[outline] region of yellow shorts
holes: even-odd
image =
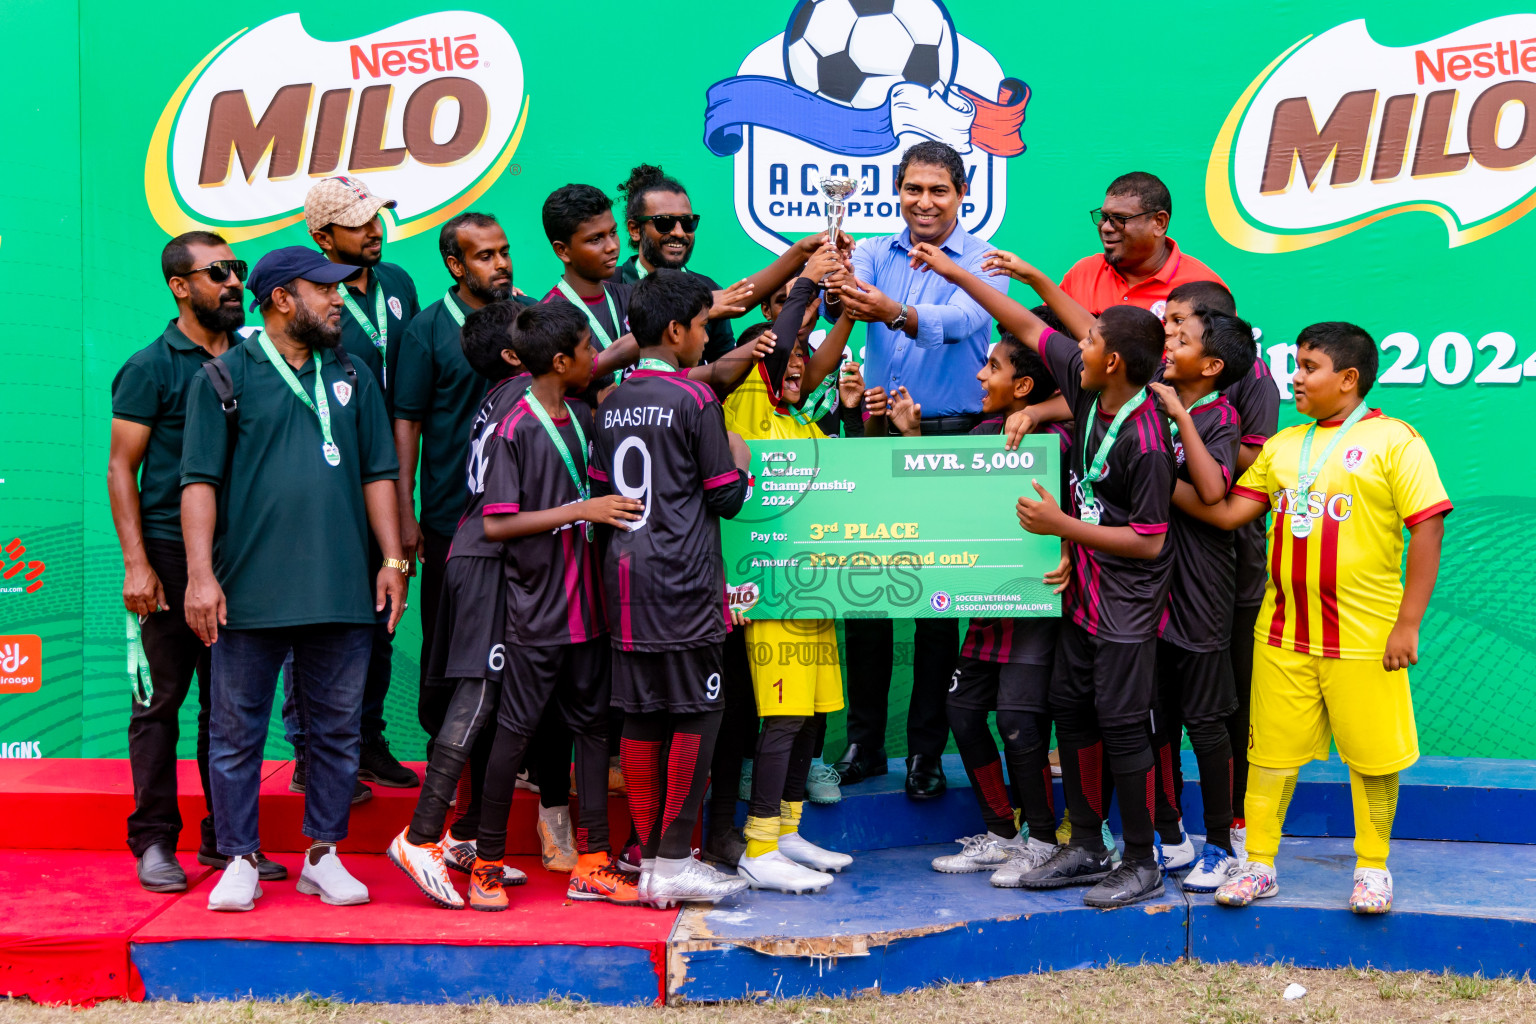
[[[745,637],[759,716],[802,716],[839,710],[844,706],[842,676],[834,623],[830,620],[769,621],[748,622]]]
[[[1419,758],[1418,744],[1407,670],[1387,672],[1379,659],[1364,660],[1329,658],[1299,653],[1255,641],[1249,733],[1249,762],[1272,769],[1294,769],[1311,760],[1328,760],[1330,736],[1336,744],[1342,760],[1364,775],[1387,775],[1407,768]]]

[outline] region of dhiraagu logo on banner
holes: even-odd
[[[1287,252],[1321,244],[1402,212],[1428,212],[1444,221],[1451,247],[1477,241],[1514,223],[1536,205],[1536,51],[1536,14],[1514,14],[1491,19],[1414,46],[1387,47],[1372,39],[1363,20],[1350,22],[1295,44],[1266,67],[1236,101],[1215,142],[1207,169],[1207,204],[1215,228],[1233,245],[1255,252]]]
[[[166,104],[153,133],[145,163],[145,195],[159,227],[171,235],[198,228],[216,229],[233,242],[261,236],[301,220],[304,195],[323,176],[368,174],[372,189],[399,202],[394,211],[382,211],[390,239],[405,238],[443,223],[485,192],[508,165],[522,134],[528,112],[522,63],[516,44],[501,24],[478,12],[449,11],[417,17],[358,38],[328,42],[310,37],[298,13],[284,15],[224,40],[189,72]]]
[[[1020,134],[1031,89],[1022,81],[1005,75],[997,60],[981,46],[958,33],[946,8],[937,0],[801,0],[790,13],[786,30],[751,50],[736,75],[708,88],[704,144],[717,156],[734,155],[734,198],[738,219],[749,237],[780,252],[790,239],[825,229],[824,204],[817,186],[822,176],[859,178],[861,186],[848,201],[844,230],[859,234],[897,233],[903,226],[893,174],[903,152],[918,140],[933,139],[952,145],[964,157],[969,181],[960,223],[969,231],[986,239],[999,227],[1006,209],[1006,161],[1026,150]]]

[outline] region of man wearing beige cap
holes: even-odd
[[[384,228],[378,211],[395,207],[395,200],[377,197],[359,178],[342,175],[319,180],[306,195],[304,209],[307,227],[315,243],[331,262],[363,268],[340,288],[343,300],[341,345],[354,360],[369,368],[381,386],[387,412],[393,416],[393,369],[405,329],[420,310],[415,284],[402,267],[381,261]],[[393,757],[384,738],[383,709],[391,678],[393,636],[383,625],[392,610],[385,608],[375,629],[363,700],[358,779],[389,787],[406,788],[420,784],[417,775]],[[301,790],[307,785],[305,725],[285,702],[284,717],[296,754],[294,788]],[[369,579],[377,572],[383,556],[370,536]]]

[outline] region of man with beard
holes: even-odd
[[[617,268],[617,280],[628,286],[659,269],[684,270],[693,253],[699,216],[693,213],[689,197],[681,182],[665,174],[659,166],[642,164],[632,169],[628,179],[618,187],[625,198],[626,227],[636,254]],[[764,301],[791,280],[820,245],[821,234],[801,238],[772,263],[724,293],[718,283],[704,274],[697,275],[716,293],[720,316],[712,314],[707,327],[709,338],[701,362],[712,363],[736,345],[730,320],[745,314],[753,299]],[[740,311],[728,312],[739,303]],[[853,244],[844,237],[847,249]]]
[[[236,260],[222,236],[199,230],[173,238],[162,250],[162,272],[180,311],[157,340],[128,359],[113,381],[108,485],[111,508],[125,563],[124,596],[136,669],[128,742],[136,808],[128,819],[128,845],[136,857],[139,884],[151,892],[184,892],[188,881],[174,854],[183,823],[178,806],[176,763],[179,709],[188,695],[195,671],[199,684],[197,758],[205,799],[209,802],[208,725],[211,686],[209,654],[182,617],[187,571],[180,516],[180,468],[188,386],[203,363],[224,353],[234,341],[233,331],[243,324],[245,261]],[[202,820],[199,862],[222,867],[226,859],[218,854],[211,810]],[[261,877],[276,880],[287,876],[280,864],[261,860]]]
[[[458,214],[443,225],[439,238],[440,253],[456,285],[412,321],[401,342],[393,390],[395,443],[401,467],[397,488],[404,556],[409,563],[421,562],[422,677],[425,681],[450,544],[465,506],[464,467],[469,452],[471,424],[487,391],[487,381],[470,366],[461,346],[461,331],[466,315],[492,302],[510,299],[514,291],[508,238],[494,216],[471,211]],[[436,734],[444,708],[428,708],[429,690],[423,687],[418,702],[419,721],[430,736]],[[418,521],[414,499],[418,460],[421,467],[421,513]]]
[[[368,368],[381,386],[386,412],[392,414],[395,367],[406,328],[420,310],[416,289],[409,275],[399,266],[381,261],[383,226],[378,211],[395,206],[395,201],[376,197],[359,178],[337,175],[317,182],[306,195],[304,207],[306,224],[314,241],[330,262],[352,266],[354,274],[339,292],[345,308],[341,320],[341,344],[352,358]],[[363,701],[362,746],[358,780],[396,788],[412,788],[420,783],[415,773],[394,759],[384,738],[383,710],[392,675],[392,634],[383,628],[382,618],[391,612],[386,609],[375,631]],[[292,788],[302,793],[307,769],[303,722],[285,699],[284,718],[297,755]],[[377,546],[370,544],[369,578],[377,572],[382,557]]]
[[[251,910],[258,896],[258,805],[262,757],[279,668],[291,650],[294,698],[306,727],[310,765],[303,830],[312,840],[297,888],[335,906],[368,902],[368,890],[342,867],[334,846],[345,837],[358,764],[360,713],[375,616],[389,608],[385,627],[392,631],[405,608],[407,562],[401,557],[395,488],[398,466],[379,385],[337,353],[343,309],[336,285],[358,269],[332,263],[310,248],[288,247],[265,255],[251,273],[250,289],[265,327],[200,370],[190,388],[181,478],[183,518],[189,577],[185,606],[187,623],[212,652],[215,690],[210,723],[210,776],[219,851],[230,859],[208,902],[212,910]],[[369,528],[386,556],[375,580],[365,580]]]
[[[1061,289],[1096,317],[1111,305],[1128,304],[1146,308],[1162,319],[1169,293],[1183,283],[1198,281],[1224,282],[1204,264],[1183,252],[1166,232],[1171,216],[1171,196],[1164,182],[1147,172],[1132,172],[1119,176],[1109,184],[1102,206],[1089,212],[1097,228],[1104,252],[1080,259],[1061,280]]]

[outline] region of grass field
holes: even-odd
[[[1242,967],[1183,962],[1172,965],[1139,966],[1021,976],[983,984],[956,985],[891,996],[666,1007],[601,1007],[556,1000],[535,1004],[348,1004],[308,998],[285,1002],[105,1003],[86,1011],[0,1001],[0,1024],[1038,1024],[1101,1022],[1117,1024],[1260,1024],[1264,1022],[1338,1022],[1342,1024],[1396,1022],[1477,1022],[1481,1024],[1536,1024],[1536,984],[1526,979],[1487,979],[1475,976],[1382,973],[1374,970],[1310,971],[1287,967]],[[1294,981],[1309,990],[1301,999],[1286,1001],[1281,994]]]

